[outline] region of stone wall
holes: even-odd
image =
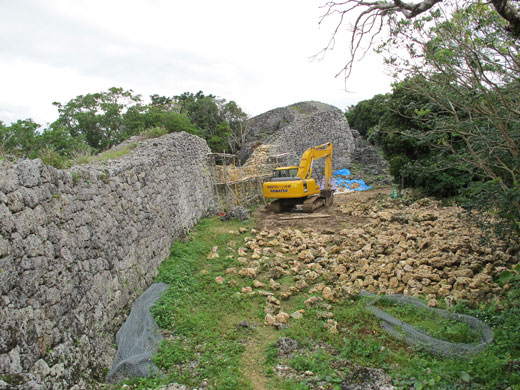
[[[390,185],[392,182],[392,178],[389,172],[389,163],[382,157],[383,153],[381,149],[371,144],[360,135],[359,131],[352,129],[351,131],[354,138],[355,148],[352,164],[347,166],[355,176],[361,177],[371,184],[382,185]]]
[[[39,160],[24,160],[13,164],[0,160],[0,388],[67,389],[90,388],[88,377],[102,380],[104,370],[109,366],[114,353],[114,333],[122,322],[125,309],[152,281],[161,262],[168,256],[173,240],[189,231],[214,205],[207,156],[209,149],[203,139],[184,133],[175,133],[160,138],[143,141],[127,155],[104,164],[83,165],[67,170],[59,170],[46,166]]]

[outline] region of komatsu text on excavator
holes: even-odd
[[[276,199],[269,204],[268,209],[275,212],[281,212],[291,210],[295,205],[302,204],[304,212],[312,212],[321,207],[327,205],[331,205],[333,201],[333,194],[331,189],[332,161],[332,143],[328,143],[307,149],[303,154],[300,163],[298,167],[294,166],[276,168],[273,173],[273,177],[268,181],[263,183],[263,194],[265,198]],[[313,178],[311,178],[313,161],[322,158],[326,158],[325,163],[325,169],[323,183],[319,183]]]

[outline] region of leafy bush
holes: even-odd
[[[168,133],[167,129],[163,127],[160,127],[156,126],[147,129],[139,134],[141,136],[147,139],[152,138],[157,138],[162,136]]]

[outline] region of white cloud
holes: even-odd
[[[320,100],[343,109],[358,101],[389,90],[389,79],[383,76],[379,59],[372,57],[357,68],[347,87],[352,92],[345,92],[342,78],[333,78],[345,62],[345,42],[340,44],[321,61],[309,61],[310,57],[327,44],[333,26],[330,21],[320,30],[318,20],[323,11],[317,7],[325,1],[270,0],[254,3],[236,0],[184,2],[161,0],[18,0],[14,2],[0,1],[0,119],[5,122],[30,117],[42,124],[53,121],[58,116],[52,101],[66,102],[80,94],[105,90],[113,86],[131,89],[145,97],[154,93],[169,96],[201,90],[236,102],[249,114],[256,115],[273,108],[307,100]]]

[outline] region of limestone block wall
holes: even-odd
[[[143,141],[129,154],[103,164],[77,166],[68,170],[59,170],[46,166],[39,160],[25,160],[14,163],[0,161],[0,389],[3,382],[12,388],[57,389],[81,389],[90,387],[89,378],[101,379],[114,354],[114,335],[124,318],[124,310],[152,281],[161,262],[167,257],[174,239],[186,233],[214,206],[207,155],[209,150],[204,140],[185,133],[175,133],[160,138]]]

